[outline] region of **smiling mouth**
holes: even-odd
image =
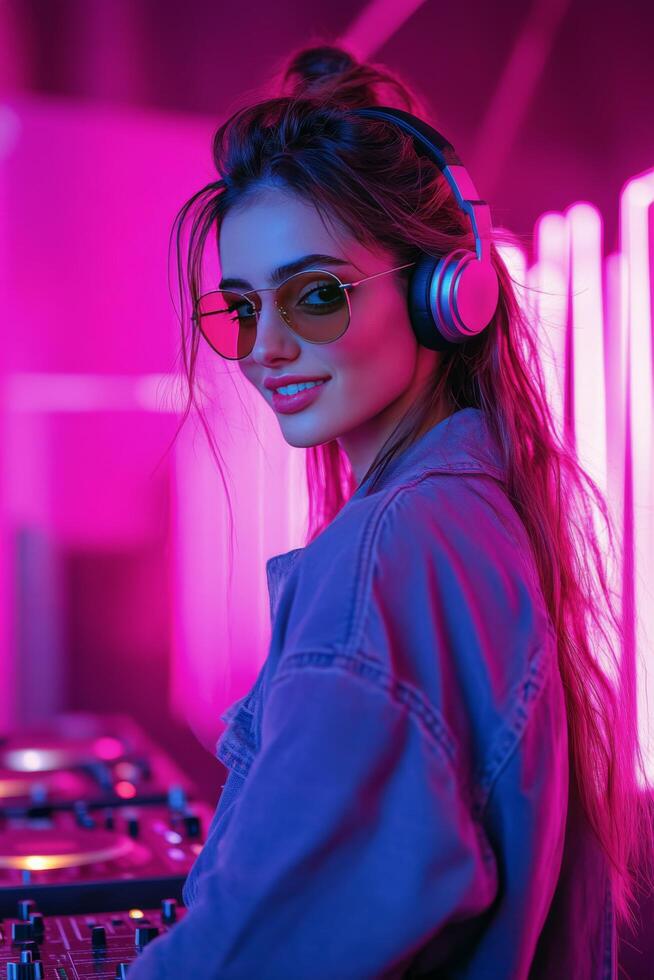
[[[325,380],[310,387],[291,394],[284,394],[278,390],[272,391],[272,405],[275,411],[284,413],[285,414],[299,411],[313,403],[318,396],[320,391],[329,381]]]

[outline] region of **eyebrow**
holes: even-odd
[[[310,266],[320,264],[324,266],[348,265],[352,264],[344,259],[324,254],[315,253],[307,255],[285,264],[281,265],[272,272],[271,279],[271,285],[278,285],[286,278]],[[239,288],[253,289],[252,285],[246,280],[239,278],[225,278],[220,280],[219,289]]]

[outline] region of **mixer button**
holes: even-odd
[[[156,926],[148,925],[141,925],[136,927],[135,932],[135,947],[142,948],[158,936],[159,932],[158,928]]]

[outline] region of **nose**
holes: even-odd
[[[299,343],[297,337],[289,327],[271,297],[262,298],[262,305],[258,317],[255,342],[251,355],[255,361],[265,362],[276,355],[288,356],[299,348]]]

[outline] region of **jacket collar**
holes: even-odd
[[[473,407],[466,407],[457,411],[432,427],[403,452],[389,463],[375,488],[374,493],[413,480],[428,472],[486,473],[505,484],[506,470],[500,447],[492,435],[482,411]],[[266,564],[269,592],[272,603],[279,586],[303,550],[304,546],[270,557]],[[373,476],[369,476],[357,489],[345,506],[354,500],[367,496]]]
[[[467,407],[455,412],[432,427],[415,442],[389,463],[376,485],[373,492],[401,484],[428,472],[485,473],[506,484],[506,468],[499,445],[493,437],[483,412],[479,408]],[[372,479],[371,474],[359,486],[350,500],[367,496]]]

